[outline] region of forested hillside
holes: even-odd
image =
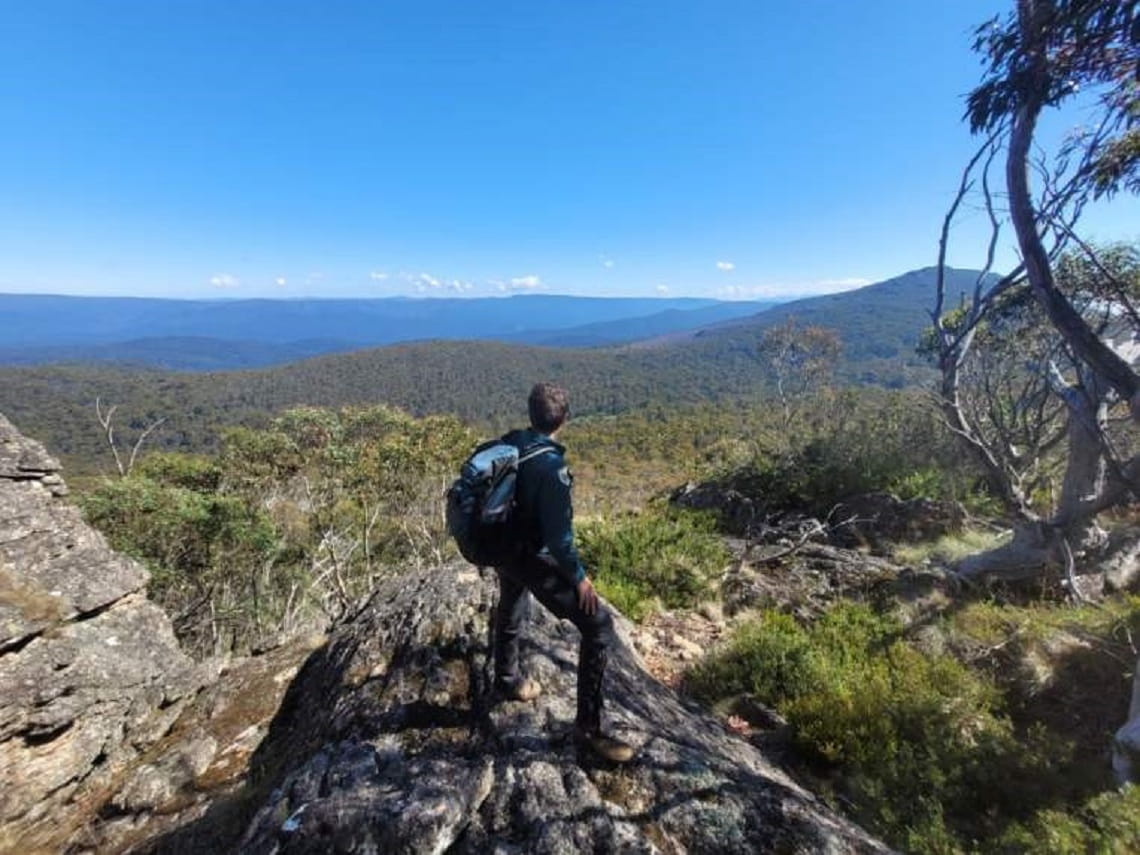
[[[848,377],[888,383],[898,377],[899,367],[919,363],[915,349],[922,331],[929,325],[938,268],[928,267],[850,291],[787,302],[750,317],[726,322],[707,329],[692,332],[689,337],[710,343],[747,339],[794,318],[799,324],[824,326],[836,330],[844,344],[844,372]],[[980,272],[974,270],[945,268],[945,287],[951,306],[973,294]],[[989,276],[987,282],[996,282],[998,277]]]
[[[335,406],[384,402],[418,414],[449,412],[477,424],[501,426],[522,418],[521,402],[536,377],[550,378],[575,390],[575,407],[578,413],[613,413],[654,403],[697,403],[756,393],[765,384],[755,347],[729,348],[710,361],[699,346],[641,353],[561,349],[544,349],[488,342],[427,342],[316,358],[269,370],[190,375],[89,366],[14,368],[0,369],[0,407],[22,430],[39,433],[54,453],[84,457],[100,455],[103,441],[94,413],[95,398],[118,405],[123,424],[138,428],[159,418],[168,420],[154,439],[159,448],[202,451],[215,447],[219,425],[256,424],[285,407],[300,405]]]

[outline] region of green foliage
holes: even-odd
[[[476,439],[457,419],[438,416],[416,419],[394,408],[380,406],[335,411],[309,407],[286,411],[261,430],[234,428],[224,433],[224,446],[216,458],[162,452],[145,456],[128,478],[103,481],[80,500],[89,521],[107,535],[113,546],[145,561],[151,570],[150,594],[174,616],[177,632],[190,647],[201,652],[248,649],[263,640],[338,615],[382,576],[425,561],[438,561],[450,547],[442,530],[442,499],[445,485]]]
[[[789,428],[799,407],[805,399],[815,396],[829,383],[842,349],[842,342],[836,331],[828,327],[816,326],[800,327],[792,315],[785,323],[767,328],[760,342],[759,351],[765,367],[774,377],[776,394],[784,413],[783,427]]]
[[[418,419],[389,406],[333,410],[308,407],[286,411],[265,430],[233,429],[226,433],[222,461],[232,488],[251,498],[276,493],[273,512],[290,544],[317,563],[328,561],[337,566],[336,576],[345,582],[343,596],[353,595],[385,565],[424,559],[428,553],[436,557],[446,546],[440,522],[442,496],[447,482],[475,442],[475,436],[456,419],[439,415]]]
[[[193,647],[204,650],[215,646],[242,647],[250,644],[263,620],[273,617],[263,611],[268,592],[258,586],[280,584],[285,581],[278,573],[263,578],[259,572],[275,552],[276,533],[264,512],[234,496],[215,493],[211,488],[196,489],[177,483],[180,477],[203,474],[198,460],[180,468],[173,459],[158,461],[147,473],[105,482],[82,499],[82,507],[90,523],[106,534],[112,547],[143,561],[151,569],[150,596],[170,613],[182,638]],[[159,480],[163,472],[174,475],[171,481]],[[207,622],[204,615],[211,610],[214,618]]]
[[[216,459],[201,455],[169,453],[156,453],[145,456],[136,467],[133,474],[171,486],[206,492],[216,490],[221,482],[223,473],[222,467]]]
[[[949,622],[950,630],[958,636],[975,640],[982,644],[993,644],[1015,638],[1039,643],[1060,632],[1096,637],[1103,643],[1113,640],[1125,646],[1121,653],[1126,653],[1128,640],[1133,632],[1140,632],[1140,596],[1129,595],[1101,603],[1063,608],[1047,603],[1018,606],[989,600],[970,603],[955,612]]]
[[[970,493],[978,476],[960,456],[930,405],[910,394],[863,390],[858,394],[846,389],[840,394],[817,401],[792,431],[760,439],[760,448],[750,463],[724,476],[724,484],[755,499],[761,506],[775,510],[794,509],[825,516],[836,503],[855,494],[900,488],[909,496],[921,494],[931,498],[956,499]]]
[[[630,514],[583,523],[577,530],[581,556],[599,589],[620,611],[635,620],[641,621],[660,606],[672,609],[692,607],[712,592],[712,582],[722,571],[729,554],[714,530],[714,521],[708,516],[689,512],[649,510],[638,514]]]
[[[837,789],[856,817],[906,851],[935,852],[972,848],[977,838],[996,834],[1008,817],[1025,814],[1025,804],[1035,804],[1058,776],[1050,763],[1066,749],[1040,729],[1018,736],[1005,712],[997,688],[949,656],[925,654],[904,640],[900,624],[861,605],[840,604],[809,628],[800,625],[787,615],[767,611],[755,622],[741,627],[725,650],[691,671],[688,682],[695,694],[709,702],[747,692],[774,706],[789,720],[797,747],[817,773],[828,768],[838,772]]]
[[[1015,823],[1001,835],[994,850],[1003,853],[1023,853],[1027,855],[1082,855],[1086,853],[1104,853],[1108,855],[1126,855],[1140,851],[1140,787],[1131,785],[1118,792],[1107,792],[1100,794],[1069,811],[1050,809],[1040,811],[1027,821]]]
[[[897,476],[887,484],[887,490],[904,500],[943,495],[947,492],[945,483],[946,477],[944,470],[934,467],[923,467]]]
[[[1135,118],[1140,109],[1140,95],[1135,84],[1137,15],[1133,0],[1055,0],[1030,6],[1022,19],[1020,6],[1001,20],[997,15],[977,28],[973,50],[982,55],[986,70],[981,83],[968,96],[967,118],[974,133],[992,131],[1024,110],[1034,117],[1046,106],[1057,107],[1075,97],[1096,105],[1082,116],[1086,126],[1067,143],[1064,159],[1087,161],[1078,177],[1099,194],[1112,194],[1123,187],[1131,192],[1140,191],[1140,147]]]

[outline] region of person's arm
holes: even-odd
[[[543,544],[563,574],[577,585],[585,579],[586,574],[574,544],[571,481],[569,474],[565,467],[546,466],[541,474],[538,496],[538,517]]]

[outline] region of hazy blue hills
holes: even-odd
[[[546,295],[520,295],[504,298],[305,300],[170,300],[131,298],[92,298],[34,295],[0,295],[0,364],[113,363],[183,371],[223,371],[280,365],[315,356],[413,341],[448,340],[488,340],[562,348],[592,348],[621,345],[658,348],[698,342],[713,361],[734,348],[752,348],[767,329],[794,316],[799,323],[836,328],[844,342],[845,375],[853,378],[896,385],[907,380],[900,368],[917,364],[913,349],[932,305],[936,271],[932,266],[850,291],[781,303],[727,302],[695,298],[600,298]],[[977,274],[974,270],[947,270],[948,305],[972,291]]]
[[[0,295],[0,364],[38,364],[52,362],[113,362],[185,370],[221,370],[271,365],[326,353],[425,339],[503,340],[546,345],[593,346],[623,342],[751,314],[768,304],[688,298],[601,298],[524,294],[508,298],[311,300],[176,300],[35,295]]]

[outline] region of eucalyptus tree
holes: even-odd
[[[1129,437],[1114,437],[1108,427],[1112,406],[1127,403],[1140,412],[1140,380],[1129,352],[1140,329],[1140,318],[1134,310],[1135,254],[1120,248],[1107,255],[1080,238],[1075,227],[1090,200],[1140,190],[1140,96],[1136,81],[1140,62],[1140,21],[1135,0],[1017,0],[1012,13],[978,27],[974,46],[986,63],[983,79],[968,97],[967,120],[984,141],[966,167],[942,229],[933,335],[941,373],[940,400],[947,423],[985,467],[1016,524],[1013,540],[998,550],[966,559],[959,568],[964,575],[993,574],[1014,578],[1038,575],[1051,567],[1064,567],[1070,574],[1099,569],[1106,542],[1095,521],[1100,511],[1134,499],[1140,466]],[[1026,426],[1025,414],[1064,405],[1062,441],[1052,418],[1039,421],[1038,447],[1062,449],[1064,470],[1059,497],[1045,508],[1033,497],[1039,448],[1019,446],[997,418],[979,419],[969,403],[991,394],[970,367],[993,357],[999,331],[1011,332],[1009,310],[1017,304],[1019,288],[1033,296],[1046,330],[1013,374],[1027,384],[1027,397],[1011,399],[992,412],[1007,415],[1004,426]],[[991,227],[982,273],[960,306],[949,312],[943,272],[953,224],[969,200],[977,200]],[[1038,122],[1044,110],[1079,105],[1096,119],[1071,133],[1050,155],[1040,145]],[[1022,261],[999,275],[993,269],[1002,229],[1012,227]],[[1017,326],[1013,341],[1033,327]],[[994,175],[1003,164],[1001,183]]]
[[[790,316],[786,321],[765,331],[758,348],[761,361],[772,374],[783,415],[783,428],[788,430],[802,410],[808,399],[819,392],[830,380],[842,349],[842,343],[836,330],[816,325],[803,326]]]

